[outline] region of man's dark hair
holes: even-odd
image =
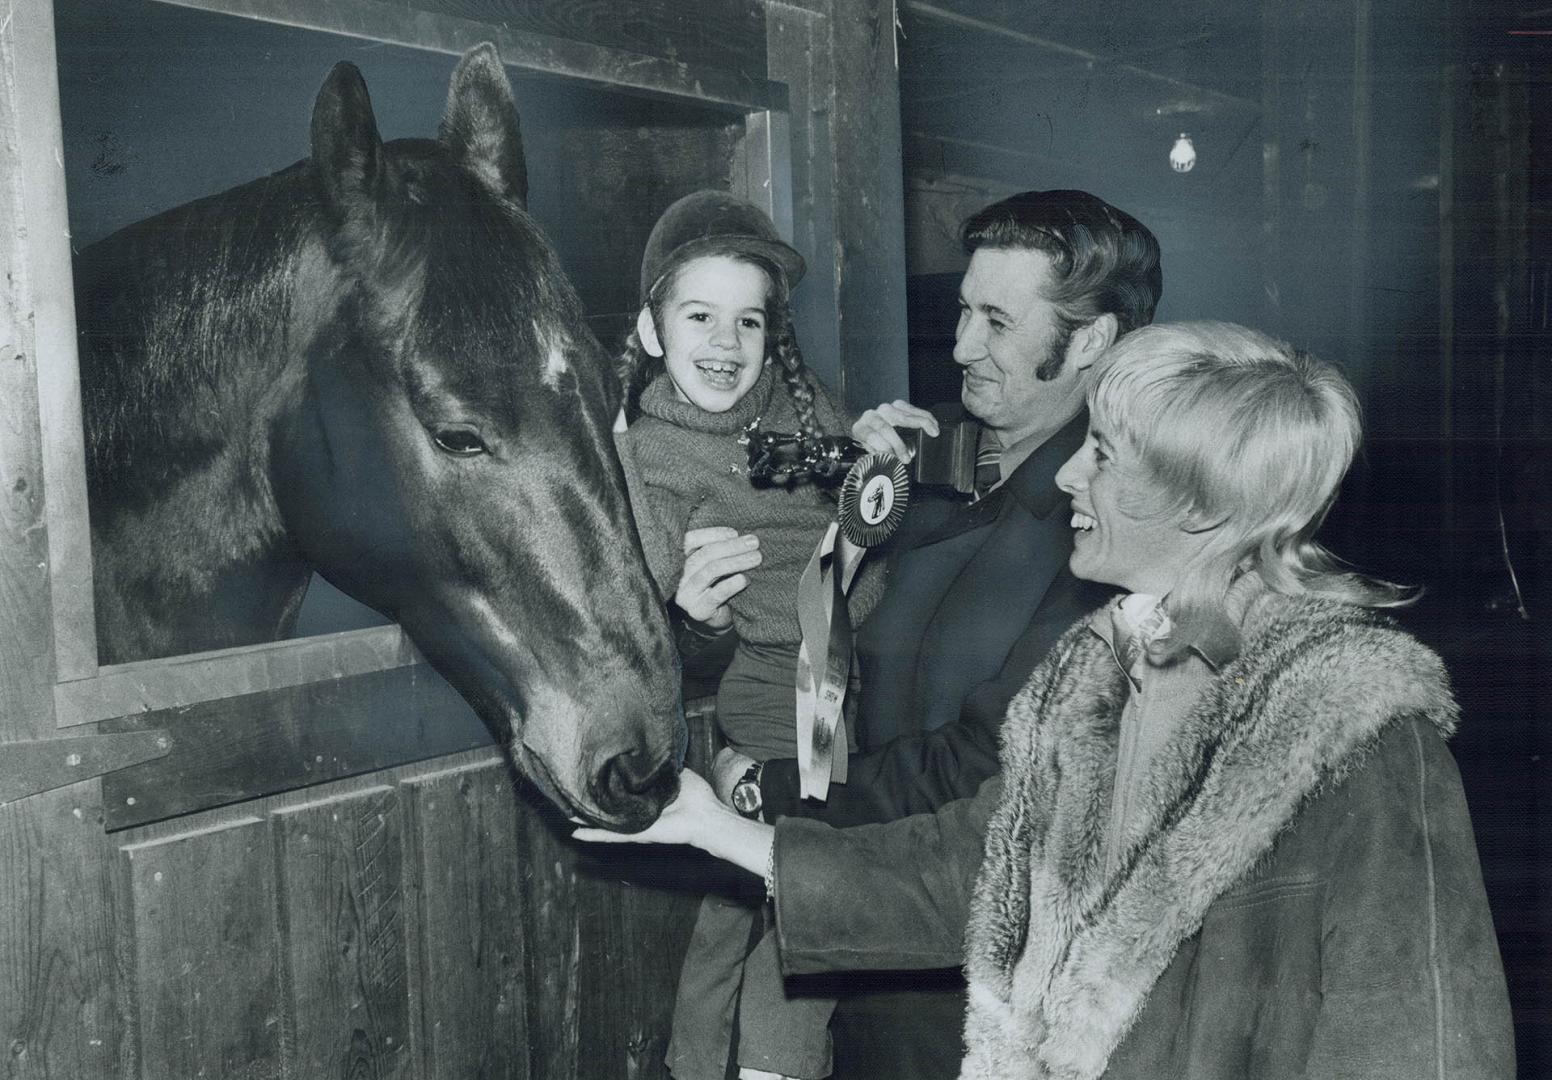
[[[1077,190],[1027,191],[1002,200],[969,217],[961,229],[962,247],[968,256],[979,248],[1037,250],[1050,256],[1058,284],[1051,298],[1061,315],[1063,338],[1107,312],[1116,316],[1119,336],[1151,322],[1162,290],[1159,243],[1151,231],[1134,218],[1093,195]]]

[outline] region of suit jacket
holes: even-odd
[[[1076,579],[1066,567],[1072,548],[1069,499],[1055,486],[1055,474],[1086,436],[1087,415],[1079,415],[1019,465],[998,489],[974,505],[939,498],[916,503],[892,546],[884,595],[859,631],[856,644],[863,686],[857,725],[861,743],[878,749],[851,757],[848,783],[831,787],[826,803],[800,800],[795,760],[768,760],[760,780],[767,821],[789,814],[813,818],[841,827],[925,814],[972,794],[998,770],[998,735],[1008,703],[1068,627],[1104,601],[1112,589]],[[964,987],[956,951],[914,966],[948,970],[841,977],[838,981],[788,980],[790,992],[834,993],[840,1000],[834,1019],[835,1075],[854,1080],[944,1080],[957,1074],[963,1050]]]
[[[856,729],[865,753],[852,756],[848,784],[832,787],[827,803],[801,802],[795,760],[767,761],[761,783],[767,820],[798,813],[844,827],[931,811],[947,802],[971,795],[997,769],[997,736],[1007,704],[1052,645],[1073,622],[1102,602],[1110,589],[1074,578],[1066,566],[1072,549],[1069,500],[1054,484],[1055,473],[1085,438],[1087,416],[1080,414],[1026,459],[996,491],[976,504],[934,497],[915,503],[891,546],[885,594],[858,631],[855,646],[863,679]]]

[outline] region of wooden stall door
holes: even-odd
[[[565,838],[570,826],[515,784],[504,756],[492,748],[112,834],[111,916],[127,1035],[115,1075],[153,1080],[188,1077],[427,1078],[660,1077],[673,993],[697,898],[690,890],[703,866],[673,856],[581,851]]]

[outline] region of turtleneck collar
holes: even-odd
[[[710,413],[694,404],[680,399],[674,383],[666,371],[659,374],[642,393],[639,405],[643,414],[652,416],[679,427],[709,434],[738,434],[751,422],[767,413],[775,382],[773,367],[768,365],[763,370],[759,379],[743,397],[724,413]]]

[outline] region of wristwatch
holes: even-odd
[[[763,767],[763,762],[756,762],[751,764],[734,786],[732,790],[731,801],[734,808],[740,815],[753,820],[759,820],[763,802],[759,781]]]

